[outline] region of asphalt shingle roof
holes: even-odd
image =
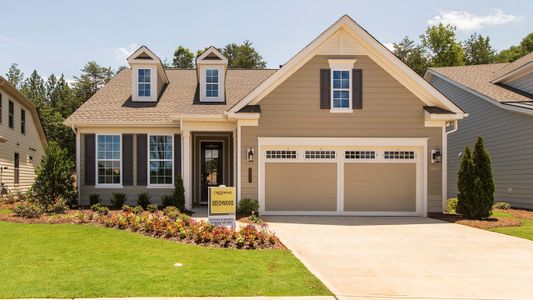
[[[206,104],[197,102],[197,80],[196,69],[167,69],[166,72],[170,83],[164,88],[157,102],[131,102],[131,69],[125,69],[118,74],[106,85],[70,116],[66,120],[66,124],[91,122],[100,123],[139,122],[143,123],[156,122],[171,122],[173,116],[180,114],[222,114],[239,101],[270,76],[278,70],[269,69],[228,69],[226,76],[226,103]]]

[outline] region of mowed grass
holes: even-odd
[[[257,250],[253,251],[209,248],[156,239],[125,231],[86,225],[19,224],[0,222],[0,298],[43,297],[67,298],[80,297],[174,296],[255,296],[302,295],[331,295],[328,289],[315,277],[287,250]],[[184,267],[175,267],[174,263],[182,263]]]
[[[492,216],[497,217],[508,217],[518,219],[522,222],[522,225],[518,227],[504,227],[488,229],[491,231],[509,235],[526,239],[533,240],[533,220],[529,219],[521,218],[514,216],[510,213],[499,211],[494,211]]]

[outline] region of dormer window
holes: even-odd
[[[151,70],[149,69],[138,69],[138,96],[141,97],[151,97],[151,77],[150,79]]]
[[[199,102],[211,103],[214,102],[225,102],[225,78],[228,62],[227,58],[222,55],[216,48],[210,47],[201,55],[196,60],[199,91]]]
[[[206,97],[209,98],[218,98],[219,94],[219,78],[218,69],[207,69],[206,72]]]
[[[146,46],[142,46],[128,57],[128,62],[131,68],[131,100],[135,102],[156,102],[159,96],[169,82],[166,72],[160,59],[151,51]]]

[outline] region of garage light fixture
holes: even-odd
[[[436,148],[431,151],[431,159],[432,163],[441,163],[442,161],[442,155],[439,149],[440,148]]]
[[[253,162],[254,160],[254,151],[253,147],[249,147],[247,150],[247,161],[249,162]]]

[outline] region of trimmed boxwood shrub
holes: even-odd
[[[143,192],[139,194],[137,200],[137,205],[142,207],[143,209],[147,209],[148,205],[151,203],[150,200],[151,197],[148,192]]]
[[[245,214],[252,214],[253,212],[257,213],[259,208],[259,205],[258,200],[253,200],[249,198],[243,198],[239,202],[238,201],[237,212]]]
[[[93,194],[89,195],[89,206],[92,206],[96,204],[101,203],[101,198],[100,194]]]
[[[118,209],[122,208],[127,199],[127,197],[124,193],[118,192],[114,192],[113,194],[112,192],[112,196],[111,200],[112,206],[114,209]]]

